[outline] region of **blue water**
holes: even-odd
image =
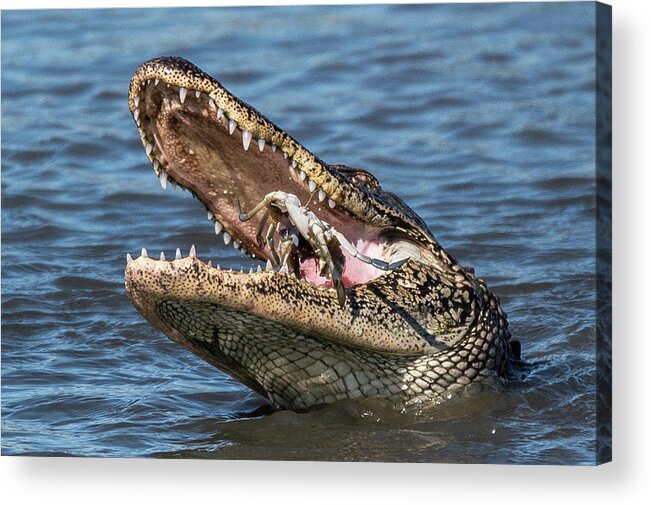
[[[13,11],[2,12],[2,454],[62,454],[73,455],[588,464],[595,460],[595,104],[594,3],[528,4],[197,9]],[[251,263],[215,239],[200,204],[181,192],[162,191],[145,156],[127,106],[127,85],[139,63],[159,55],[181,55],[207,71],[326,161],[367,168],[422,216],[443,246],[464,265],[472,265],[500,297],[531,369],[525,379],[454,400],[428,415],[406,416],[372,403],[337,403],[317,412],[261,414],[262,399],[170,341],[141,318],[125,296],[123,276],[125,252],[187,249],[194,242],[200,256],[233,268]]]

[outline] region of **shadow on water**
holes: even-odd
[[[398,409],[387,401],[375,399],[348,400],[313,408],[306,412],[276,411],[266,404],[227,422],[216,419],[201,419],[183,426],[183,430],[206,434],[200,444],[202,448],[153,452],[150,456],[162,458],[247,459],[288,460],[426,462],[449,461],[452,454],[457,462],[480,463],[509,462],[502,459],[504,454],[511,452],[522,462],[537,462],[526,454],[518,454],[522,440],[513,439],[516,431],[503,419],[515,406],[516,397],[505,393],[527,389],[526,377],[521,376],[519,381],[497,381],[491,385],[477,385],[459,394],[441,400],[435,405]],[[479,447],[498,447],[499,451],[475,451]],[[531,371],[535,365],[522,363],[522,368]]]

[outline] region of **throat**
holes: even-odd
[[[357,285],[369,283],[377,278],[386,272],[360,260],[343,248],[341,248],[345,264],[344,269],[340,279],[346,289]],[[311,257],[305,259],[300,262],[300,271],[303,279],[317,286],[326,288],[333,287],[333,280],[329,277],[321,275],[320,268],[319,259],[315,257]],[[355,244],[355,248],[362,254],[375,258],[384,259],[385,247],[385,243],[379,240],[360,240]]]

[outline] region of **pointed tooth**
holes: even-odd
[[[231,236],[228,232],[224,232],[223,237],[224,242],[227,246],[231,241]]]
[[[141,250],[141,257],[148,258],[148,254],[146,248],[143,247]]]
[[[260,151],[262,152],[264,150],[265,144],[265,140],[261,138],[261,139],[258,140],[258,146]]]
[[[199,90],[195,90],[195,97],[198,98],[200,97],[201,93]]]
[[[217,235],[219,235],[223,229],[223,227],[222,223],[216,220],[215,223],[214,228],[216,236]]]
[[[136,105],[136,107],[133,114],[134,119],[137,121],[139,120],[139,110]]]
[[[208,267],[212,268],[212,262],[210,259],[207,264],[208,266]]]
[[[262,271],[262,269],[260,265],[258,264],[256,269],[256,273],[257,271],[258,273]]]
[[[175,255],[175,259],[178,260],[182,259],[182,255],[179,247],[178,249],[177,247]]]
[[[160,261],[165,261],[166,259],[163,251],[161,251],[160,256]]]
[[[277,148],[278,147],[274,144],[273,143],[271,147],[272,151],[272,152],[276,152]]]
[[[208,220],[212,220],[214,216],[212,212],[213,211],[207,210],[207,218]]]
[[[221,268],[220,264],[217,264],[217,265],[216,269],[219,270],[221,270]]]
[[[223,117],[224,113],[223,109],[219,108],[217,110],[217,119],[221,119]]]
[[[249,271],[249,274],[253,274],[254,270],[253,272],[253,267],[251,267]]]
[[[145,148],[146,154],[148,155],[152,152],[153,148],[153,145],[151,143],[147,143],[146,147]]]
[[[159,81],[160,83],[159,79],[156,78],[154,82],[155,87],[157,84],[158,86]]]
[[[273,267],[270,261],[271,260],[267,260],[267,262],[265,268],[267,271],[272,270],[273,270]]]
[[[280,269],[279,272],[283,273],[287,273],[289,272],[288,268],[287,263],[284,263]]]
[[[237,126],[237,124],[233,119],[229,120],[229,133],[232,135],[235,130]]]
[[[185,100],[187,92],[186,88],[180,86],[179,91],[180,102],[183,104]]]
[[[308,182],[308,187],[310,191],[310,192],[314,192],[317,186],[315,182],[314,181],[310,179]]]
[[[297,165],[297,162],[294,160],[292,160],[291,165],[293,169],[296,169]]]
[[[307,175],[303,170],[299,171],[299,178],[301,181],[305,181],[306,177],[307,179]]]
[[[283,152],[283,155],[286,160],[288,158],[288,154],[287,152]]]
[[[127,265],[131,263],[133,260],[132,255],[131,257],[130,253],[127,253],[126,257]]]
[[[164,191],[167,187],[167,183],[168,175],[166,171],[162,170],[159,179],[162,189],[164,189]]]
[[[241,245],[239,241],[235,240],[234,239],[233,244],[234,249],[239,250],[240,246]]]
[[[189,257],[192,258],[196,258],[196,250],[194,244],[192,244],[192,245],[189,252]]]
[[[330,199],[328,199],[328,205],[330,208],[334,208],[336,206],[336,202],[334,200]]]
[[[326,195],[325,191],[322,190],[324,189],[319,189],[318,194],[318,199],[320,202],[324,201],[327,195]]]
[[[243,145],[245,151],[249,151],[248,150],[252,137],[252,133],[248,131],[243,131],[242,135],[242,139]]]
[[[158,160],[154,160],[153,165],[153,167],[156,173],[160,172],[159,171],[159,168],[160,164]]]
[[[136,95],[133,100],[134,100],[134,104],[136,108],[138,107],[139,103],[140,100],[138,95]]]
[[[215,107],[215,103],[214,101],[210,96],[209,98],[209,107]]]

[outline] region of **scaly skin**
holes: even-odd
[[[151,323],[175,341],[269,399],[275,407],[300,410],[346,398],[382,397],[399,406],[430,403],[470,384],[507,373],[511,352],[508,324],[497,297],[469,270],[463,268],[439,245],[422,220],[397,197],[384,191],[369,172],[325,163],[251,107],[228,92],[218,82],[187,61],[177,58],[161,58],[144,63],[136,72],[130,84],[129,105],[157,174],[186,188],[200,200],[242,251],[262,261],[270,258],[269,248],[255,237],[261,220],[242,223],[236,218],[236,199],[242,199],[242,208],[251,209],[268,192],[279,190],[298,195],[318,216],[348,235],[381,242],[383,258],[407,257],[411,258],[393,271],[376,271],[366,282],[350,283],[342,306],[334,289],[309,283],[301,274],[269,270],[246,274],[220,270],[192,256],[169,261],[129,257],[125,275],[126,290],[135,307]],[[248,150],[242,148],[243,132],[250,132],[253,140]],[[302,257],[312,261],[309,250]]]

